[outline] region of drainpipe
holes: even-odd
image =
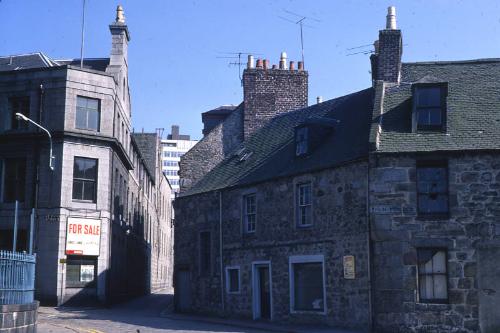
[[[33,195],[33,208],[32,215],[33,215],[32,219],[36,220],[35,215],[39,212],[37,211],[38,205],[39,183],[39,160],[40,158],[38,141],[35,146],[35,158],[34,160],[35,164],[34,166],[35,170],[34,177],[34,181],[35,187]],[[43,84],[40,84],[39,89],[39,106],[38,123],[42,124],[43,105],[44,95],[44,89]],[[37,249],[32,242],[37,242],[33,236],[34,231],[35,227],[32,228],[30,224],[30,254],[32,254],[31,251],[33,248]],[[37,235],[39,230],[39,225],[37,222],[36,227]],[[40,131],[37,127],[38,133]]]
[[[225,308],[224,291],[224,282],[223,255],[223,248],[222,217],[222,191],[219,191],[219,242],[220,254],[219,252],[220,258],[220,274],[221,296],[221,301],[222,311],[224,312]]]
[[[373,312],[372,291],[372,264],[371,233],[370,205],[370,159],[368,159],[367,168],[367,178],[366,195],[366,199],[367,205],[366,203],[367,225],[367,235],[366,239],[367,243],[368,255],[367,259],[368,261],[368,298],[369,332],[374,332]]]

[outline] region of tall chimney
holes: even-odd
[[[375,53],[370,57],[372,68],[372,77],[373,81],[381,80],[386,82],[399,83],[401,74],[402,42],[402,37],[401,30],[396,29],[396,8],[392,6],[388,8],[386,20],[386,29],[379,31],[379,39],[374,43]]]
[[[248,69],[251,69],[255,67],[254,60],[254,59],[253,55],[248,55],[248,59],[247,66]]]
[[[116,10],[116,15],[115,22],[111,23],[109,27],[112,37],[112,47],[110,57],[110,62],[106,70],[106,72],[114,74],[116,78],[120,79],[118,82],[122,81],[119,75],[128,76],[128,44],[130,40],[130,36],[128,28],[125,22],[125,17],[123,7],[119,5]]]
[[[386,29],[391,30],[395,30],[397,29],[396,24],[396,9],[394,6],[390,6],[389,8],[388,6],[388,13],[386,17]]]
[[[281,52],[279,64],[279,68],[282,69],[287,69],[287,56],[286,52]]]

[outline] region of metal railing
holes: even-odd
[[[34,291],[35,271],[36,255],[32,255],[24,253],[5,251],[0,251],[0,305],[9,304],[27,304],[34,301]]]

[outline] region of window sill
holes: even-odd
[[[442,221],[440,220],[445,220],[450,219],[450,214],[448,213],[444,213],[446,214],[421,214],[417,215],[416,220],[428,221],[437,220]]]
[[[72,199],[72,202],[83,203],[92,204],[96,204],[96,201],[88,200]]]
[[[315,315],[313,314],[320,315],[326,315],[326,311],[324,310],[317,311],[313,310],[291,310],[290,313],[293,314],[304,314]]]
[[[446,300],[446,303],[425,303],[421,301],[422,302],[419,302],[415,303],[415,310],[418,311],[426,312],[435,311],[445,311],[450,310],[451,306]]]
[[[312,224],[309,224],[305,225],[296,225],[297,229],[309,229],[314,225]]]

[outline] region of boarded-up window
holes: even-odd
[[[447,303],[448,296],[447,289],[447,254],[445,249],[436,249],[422,248],[417,250],[418,258],[418,272],[419,298],[420,302],[431,303]]]
[[[293,281],[292,279],[293,301],[293,310],[298,311],[316,311],[320,312],[324,311],[323,262],[307,262],[305,263],[293,263],[292,266]]]
[[[228,293],[239,293],[240,291],[240,269],[237,267],[227,267],[226,270],[226,289]]]
[[[199,251],[200,255],[200,275],[209,275],[211,270],[210,271],[211,263],[211,235],[209,231],[205,231],[200,233],[199,239],[200,243]]]

